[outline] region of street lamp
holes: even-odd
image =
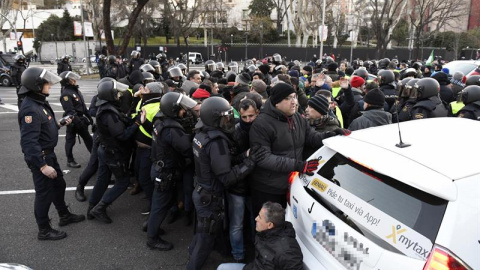
[[[245,60],[249,59],[248,58],[248,32],[245,32],[245,39],[246,37],[245,42]]]

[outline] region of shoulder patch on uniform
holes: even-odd
[[[425,116],[421,113],[416,113],[414,116],[415,119],[423,119],[424,117]]]
[[[63,97],[64,101],[68,101],[68,96],[65,96]]]
[[[31,117],[33,116],[25,116],[25,123],[29,124],[32,123],[33,118]]]

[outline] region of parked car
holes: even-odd
[[[399,127],[395,124],[355,131],[349,136],[337,136],[324,140],[324,145],[310,157],[319,159],[319,169],[313,176],[291,173],[287,210],[287,218],[294,226],[297,238],[303,253],[305,269],[480,269],[480,195],[480,167],[475,157],[480,151],[478,136],[480,132],[480,121],[456,118],[436,118],[400,123],[401,135],[408,147],[400,147]]]
[[[452,61],[442,66],[449,69],[449,74],[453,75],[455,72],[460,71],[464,73],[464,75],[468,77],[470,74],[474,72],[476,68],[480,66],[480,60],[455,60],[457,61]]]
[[[6,62],[3,57],[0,57],[0,84],[3,86],[10,86],[12,82],[12,80],[10,72],[10,63]]]
[[[189,59],[190,63],[199,64],[203,63],[204,61],[202,56],[201,53],[195,52],[189,52],[188,57],[188,61]]]

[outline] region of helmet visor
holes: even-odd
[[[232,108],[229,110],[221,113],[221,115],[219,127],[221,129],[225,132],[228,133],[233,133],[235,129],[235,123],[233,110]]]
[[[170,69],[169,72],[170,77],[181,77],[182,75],[182,73],[179,67],[174,67]]]
[[[46,70],[47,69],[43,69],[42,73],[40,74],[40,78],[48,82],[48,83],[53,85],[54,84],[59,83],[62,79],[61,77],[51,72]]]
[[[73,72],[69,71],[65,76],[66,79],[72,79],[76,81],[77,81],[82,78],[81,77],[81,76]]]
[[[197,104],[197,102],[189,97],[183,94],[181,94],[178,99],[176,103],[182,107],[182,108],[186,110],[190,110],[196,106]]]
[[[115,81],[113,81],[113,88],[119,92],[124,92],[128,90],[128,85]]]

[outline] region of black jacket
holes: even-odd
[[[303,256],[299,245],[295,238],[295,230],[290,222],[285,222],[284,225],[268,230],[257,233],[255,239],[255,260],[244,267],[243,270],[270,269],[279,269],[298,270],[303,269]]]
[[[309,120],[309,124],[318,132],[325,132],[332,131],[338,128],[341,128],[341,125],[339,121],[336,117],[329,115],[327,115],[319,119],[317,119],[313,121]],[[305,147],[303,157],[304,155],[304,159],[307,159],[318,149],[316,148]]]
[[[251,127],[249,135],[250,139],[250,146],[259,145],[263,146],[266,150],[265,158],[258,163],[254,171],[250,176],[249,181],[250,188],[265,191],[272,194],[285,194],[287,190],[289,173],[298,170],[303,162],[303,150],[305,145],[316,149],[323,145],[322,140],[329,136],[325,133],[316,132],[300,114],[296,113],[290,117],[286,117],[283,113],[275,108],[268,99],[260,114],[256,119]]]
[[[236,157],[232,159],[233,166],[234,165],[241,163],[246,156],[246,152],[249,148],[249,130],[250,126],[240,120],[235,126],[235,131],[233,134],[233,153]],[[228,189],[229,192],[236,195],[245,196],[247,195],[247,185],[246,181],[239,181]]]
[[[64,110],[63,116],[70,115],[74,116],[72,123],[78,128],[82,128],[91,124],[93,124],[93,121],[89,114],[82,94],[78,88],[78,86],[66,85],[61,92],[60,101],[62,106]]]
[[[372,127],[384,125],[392,123],[392,115],[388,112],[384,111],[384,109],[367,108],[363,113],[362,111],[362,115],[351,122],[349,129],[353,131],[367,128]]]
[[[59,76],[62,72],[67,71],[72,71],[72,69],[69,63],[67,62],[62,61],[57,64],[57,72]]]
[[[440,85],[440,92],[439,90],[440,97],[442,101],[448,104],[451,102],[455,101],[455,97],[451,88],[446,85]]]

